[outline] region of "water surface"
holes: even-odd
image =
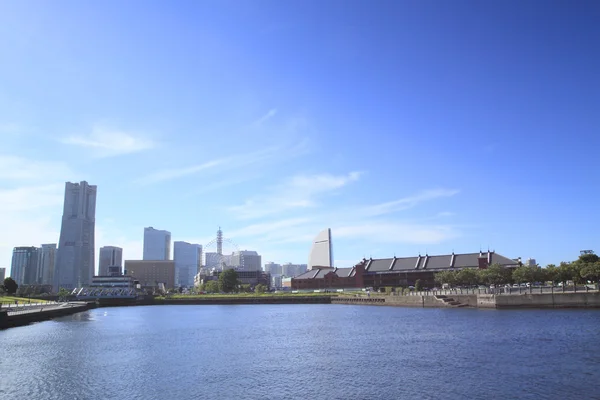
[[[180,305],[97,309],[51,321],[0,331],[0,399],[7,399],[326,399],[570,399],[575,398],[600,399],[597,383],[600,379],[600,310],[514,310],[434,309],[331,305]]]

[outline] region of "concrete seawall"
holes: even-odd
[[[478,295],[478,307],[503,309],[512,308],[600,308],[600,292],[584,292],[582,293],[558,293],[536,294],[504,295]]]
[[[375,295],[368,298],[364,297],[357,297],[341,296],[331,300],[331,304],[353,304],[410,307],[426,307],[449,308],[462,307],[503,309],[518,308],[600,308],[600,292],[583,292],[581,293],[554,293],[534,294],[536,293],[506,295],[480,294],[437,296],[430,295],[400,296]]]
[[[29,312],[13,313],[9,313],[6,311],[0,311],[0,329],[4,329],[12,327],[27,325],[33,323],[73,314],[87,310],[94,305],[82,302],[80,303],[70,303],[69,306],[59,307],[51,307],[44,309]]]

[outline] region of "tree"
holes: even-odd
[[[435,274],[435,281],[439,283],[440,284],[447,284],[451,286],[455,285],[456,279],[456,272],[454,271],[443,271]]]
[[[600,261],[600,257],[598,255],[591,253],[593,254],[586,254],[580,255],[580,256],[576,262],[583,264],[592,264],[596,263]]]
[[[456,282],[458,285],[462,285],[471,286],[477,284],[479,277],[476,271],[472,269],[468,269],[467,268],[460,270],[456,275]]]
[[[237,272],[232,269],[228,269],[220,273],[218,281],[219,281],[219,288],[222,292],[229,293],[236,291],[238,288],[238,279]]]
[[[600,282],[600,261],[592,263],[587,263],[582,267],[580,272],[582,277],[592,282]]]
[[[266,292],[267,288],[267,286],[263,284],[258,284],[255,288],[255,292],[257,293],[261,293],[261,294]]]
[[[204,290],[208,293],[218,293],[219,291],[219,284],[217,281],[213,280],[209,281],[204,284]]]
[[[417,291],[421,291],[422,289],[422,283],[421,279],[417,279],[415,282],[415,290]]]
[[[9,295],[13,295],[17,292],[18,286],[18,285],[15,281],[15,280],[10,277],[6,277],[3,282],[3,286],[5,290]]]
[[[548,264],[544,270],[544,281],[550,281],[554,284],[555,284],[560,281],[560,273],[559,269],[556,265],[552,264]]]
[[[66,301],[66,300],[70,293],[71,292],[64,288],[60,288],[58,292],[59,301],[62,300]]]
[[[480,281],[486,284],[491,285],[500,285],[505,284],[510,282],[512,273],[511,274],[511,270],[498,264],[492,264],[489,268],[485,269],[477,270],[480,277]]]

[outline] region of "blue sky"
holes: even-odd
[[[374,1],[133,1],[53,1],[0,1],[0,267],[10,266],[12,247],[58,242],[65,181],[85,180],[98,186],[96,245],[123,245],[126,259],[141,258],[143,227],[171,230],[173,239],[208,244],[218,227],[240,248],[257,250],[265,261],[306,263],[312,239],[322,228],[332,227],[336,265],[346,267],[361,258],[494,250],[508,257],[536,258],[543,265],[577,258],[580,249],[600,249],[598,206],[600,107],[600,4],[592,1]]]

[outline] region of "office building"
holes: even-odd
[[[6,268],[0,268],[0,282],[3,282],[6,277]]]
[[[144,228],[143,259],[144,260],[155,260],[153,261],[162,260],[170,260],[171,240],[171,233],[165,230],[157,230],[152,227]]]
[[[166,260],[125,260],[125,268],[127,275],[135,278],[140,284],[142,288],[151,289],[157,289],[161,283],[168,289],[171,289],[175,287],[175,266],[174,261]]]
[[[115,274],[115,272],[119,274],[122,268],[122,259],[123,249],[119,247],[111,246],[105,246],[100,248],[99,253],[99,259],[98,276],[111,276]]]
[[[333,256],[331,234],[331,230],[328,228],[319,233],[314,240],[309,256],[308,269],[311,270],[317,268],[329,268],[333,267]]]
[[[56,263],[57,253],[57,244],[42,244],[41,249],[39,253],[39,260],[38,267],[39,283],[43,285],[52,285],[54,281],[54,276]]]
[[[280,264],[277,264],[273,262],[269,262],[264,264],[264,271],[271,274],[272,276],[275,275],[281,275],[282,273],[282,268]]]
[[[65,187],[65,196],[61,229],[54,275],[54,282],[55,290],[62,288],[71,289],[89,285],[94,274],[95,259],[94,255],[95,243],[95,218],[97,187],[83,181],[79,183],[66,182]]]
[[[192,244],[181,241],[174,241],[175,285],[175,287],[192,287],[194,284],[194,276],[199,273],[202,262],[202,246],[198,244]]]
[[[237,251],[232,254],[231,262],[231,266],[239,270],[246,271],[262,271],[262,257],[255,251],[242,250],[244,251]]]
[[[307,264],[295,264],[287,263],[281,265],[281,274],[286,277],[295,277],[300,275],[307,271]]]
[[[11,276],[18,285],[32,285],[38,283],[39,271],[39,258],[40,248],[32,246],[30,247],[15,247],[13,251],[11,267]]]

